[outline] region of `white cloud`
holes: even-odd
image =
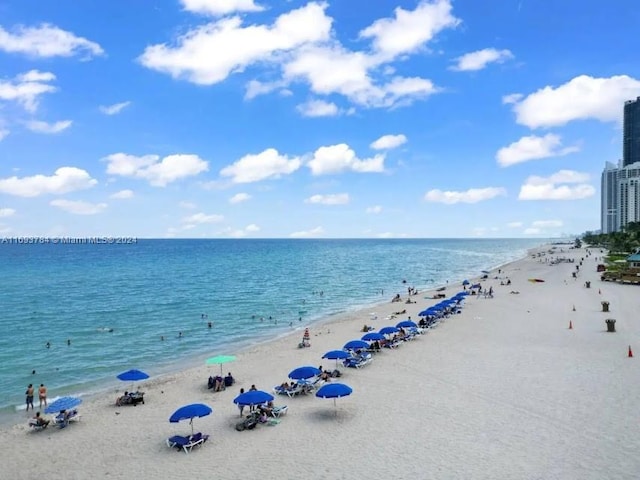
[[[377,150],[382,150],[393,149],[399,147],[407,142],[407,137],[403,134],[396,135],[385,135],[379,138],[370,144],[370,148]]]
[[[528,235],[538,235],[542,233],[542,230],[538,228],[528,227],[523,232],[523,234]]]
[[[256,5],[254,0],[180,0],[185,10],[195,13],[207,15],[218,16],[227,15],[236,12],[255,12],[264,10],[264,8],[258,5]]]
[[[626,100],[640,96],[640,81],[625,75],[614,76],[607,78],[597,78],[586,75],[581,75],[556,88],[547,86],[514,103],[513,109],[516,115],[517,123],[532,128],[561,126],[575,120],[594,119],[604,122],[613,122],[620,121],[622,117],[622,105]]]
[[[93,204],[88,202],[80,201],[73,201],[62,199],[51,200],[50,205],[61,209],[69,213],[80,215],[94,215],[102,212],[108,205],[104,203]]]
[[[11,81],[0,80],[0,100],[10,101],[14,101],[30,112],[34,112],[37,108],[39,103],[39,98],[42,94],[55,92],[57,88],[47,83],[55,79],[55,75],[48,72],[42,72],[34,70],[18,75]]]
[[[305,200],[306,203],[318,204],[329,205],[339,205],[348,204],[350,200],[349,194],[345,193],[339,194],[333,194],[323,195],[317,194],[312,196]]]
[[[325,233],[323,227],[319,226],[318,227],[305,231],[300,231],[294,232],[289,235],[292,238],[301,238],[316,237],[321,235]]]
[[[238,193],[234,195],[229,199],[229,203],[234,204],[235,204],[247,201],[251,199],[252,198],[250,194],[244,193]]]
[[[280,155],[276,149],[270,148],[258,154],[248,154],[233,164],[223,168],[220,172],[220,176],[231,177],[232,182],[237,183],[250,183],[272,178],[276,179],[294,172],[299,169],[302,163],[300,157],[289,157],[285,155]]]
[[[384,172],[384,155],[380,154],[368,159],[358,159],[354,151],[345,143],[329,146],[324,146],[317,149],[314,153],[312,159],[306,164],[311,170],[313,175],[334,174],[349,170],[360,173],[380,172]]]
[[[250,234],[260,231],[260,227],[255,224],[251,224],[242,229],[237,229],[227,228],[220,233],[229,237],[237,238],[241,238],[245,237]]]
[[[0,192],[12,195],[24,197],[34,197],[45,194],[63,194],[71,192],[90,188],[97,184],[97,181],[90,176],[85,170],[73,167],[61,167],[55,171],[53,176],[37,175],[21,178],[16,176],[0,179]]]
[[[124,189],[124,190],[119,191],[111,195],[110,194],[110,198],[115,199],[129,199],[133,197],[134,196],[134,192],[132,190],[128,189]]]
[[[535,221],[531,223],[532,227],[544,229],[542,228],[558,228],[563,226],[563,222],[560,220],[538,220],[540,221]]]
[[[123,153],[116,153],[108,156],[103,160],[108,161],[107,174],[144,179],[154,186],[163,187],[170,183],[208,171],[208,163],[196,155],[186,154],[169,155],[161,159],[158,155],[147,155],[140,157]]]
[[[579,151],[579,147],[575,146],[566,147],[562,147],[562,141],[559,135],[549,133],[543,136],[532,135],[523,137],[506,147],[501,148],[496,154],[496,158],[499,165],[505,167],[532,160],[565,155]]]
[[[87,57],[100,55],[104,53],[103,49],[96,43],[50,24],[44,23],[36,27],[17,26],[12,33],[0,27],[0,49],[10,53],[20,53],[36,57],[54,57],[58,56],[67,57],[82,54]]]
[[[188,209],[193,209],[197,208],[197,205],[194,203],[192,202],[182,201],[178,204],[181,208]]]
[[[100,106],[99,108],[100,112],[106,115],[115,115],[119,113],[131,104],[131,101],[126,101],[124,102],[117,103],[107,106]]]
[[[519,200],[574,200],[587,198],[592,196],[596,193],[594,187],[586,183],[589,179],[589,174],[568,170],[561,170],[548,177],[530,176],[521,187],[519,195]]]
[[[410,11],[397,7],[394,11],[395,17],[376,20],[374,23],[360,32],[360,38],[372,38],[373,46],[378,53],[386,57],[394,57],[415,51],[431,40],[442,30],[456,27],[461,21],[451,14],[452,6],[450,0],[422,0],[414,10]]]
[[[450,70],[459,71],[477,71],[483,69],[490,63],[502,63],[513,58],[513,55],[511,51],[506,49],[500,50],[493,48],[486,48],[484,49],[468,53],[456,58],[457,64],[449,68]]]
[[[510,222],[506,225],[510,228],[519,228],[523,226],[523,222],[517,221],[513,222]]]
[[[512,93],[514,94],[509,94],[502,97],[502,103],[505,104],[514,104],[521,100],[524,96],[523,94],[517,93]]]
[[[16,213],[16,210],[12,208],[0,208],[0,218],[4,218],[12,216]]]
[[[37,133],[50,134],[56,134],[61,132],[69,128],[72,124],[72,120],[59,121],[50,123],[43,121],[33,120],[26,122],[26,127],[30,130]]]
[[[427,192],[424,197],[426,201],[446,204],[467,203],[476,203],[494,198],[498,196],[502,196],[506,195],[506,189],[499,187],[488,187],[486,188],[473,188],[466,191],[442,191],[437,189]]]
[[[4,128],[0,128],[0,141],[1,141],[8,136],[10,132],[8,129]]]
[[[259,24],[245,25],[241,16],[225,17],[191,29],[171,43],[149,45],[138,59],[142,65],[197,84],[210,85],[224,81],[229,75],[244,72],[248,67],[256,65],[269,69],[279,69],[279,73],[269,72],[274,80],[265,83],[252,78],[246,85],[245,100],[276,90],[283,94],[292,92],[287,88],[293,81],[302,81],[308,84],[312,93],[319,95],[340,94],[359,105],[369,108],[383,108],[406,105],[417,99],[425,98],[440,91],[430,80],[417,77],[390,77],[394,67],[385,64],[421,48],[439,32],[458,24],[459,20],[451,15],[451,4],[449,0],[421,1],[414,11],[396,9],[394,18],[380,19],[360,33],[361,38],[371,39],[373,48],[361,51],[346,50],[331,32],[333,19],[326,14],[327,2],[313,1],[302,7],[280,15],[272,24]],[[325,103],[299,106],[303,113],[329,115],[343,112]],[[210,0],[201,9],[219,8],[217,4]],[[193,1],[198,4],[204,4],[205,0]],[[220,3],[219,9],[228,9]]]
[[[246,67],[260,61],[272,60],[276,53],[289,51],[306,43],[328,40],[333,19],[325,15],[326,3],[310,2],[305,6],[280,15],[271,26],[263,25],[243,26],[242,17],[226,17],[191,30],[177,39],[175,46],[160,44],[148,46],[138,59],[145,67],[167,73],[176,78],[184,78],[194,83],[205,85],[211,85],[225,80],[231,73],[243,71]]]
[[[296,107],[299,112],[304,116],[309,117],[317,117],[336,116],[341,112],[335,103],[315,99],[317,100],[311,100]]]
[[[369,214],[378,214],[382,212],[383,210],[382,206],[377,205],[375,206],[374,206],[366,208],[365,212]]]
[[[224,220],[224,216],[217,214],[206,214],[201,212],[186,217],[182,220],[184,224],[190,225],[205,224],[214,223],[218,223]]]

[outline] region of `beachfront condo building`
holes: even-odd
[[[640,162],[635,163],[625,166],[621,163],[617,166],[607,161],[601,180],[601,233],[608,233],[620,231],[630,222],[640,222]]]
[[[601,233],[608,233],[620,231],[630,222],[640,222],[640,96],[636,99],[625,102],[624,107],[623,134],[623,159],[616,165],[610,162],[606,162],[601,181]]]
[[[623,132],[623,167],[640,162],[640,96],[636,100],[625,101],[624,109]]]

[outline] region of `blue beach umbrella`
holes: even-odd
[[[362,337],[362,340],[367,342],[372,341],[378,341],[385,340],[385,338],[383,334],[376,332],[369,332]]]
[[[399,322],[396,326],[398,328],[417,328],[417,324],[415,322],[408,320],[407,320]]]
[[[370,345],[366,342],[362,340],[353,340],[346,343],[343,348],[345,350],[351,350],[368,349]]]
[[[82,403],[82,399],[77,397],[65,396],[67,397],[62,397],[56,400],[47,406],[44,413],[50,414],[57,413],[63,410],[68,410],[72,409],[76,407]]]
[[[400,330],[396,327],[392,326],[388,326],[381,329],[380,329],[379,333],[380,333],[383,335],[387,335],[396,333]]]
[[[212,408],[207,405],[203,404],[192,404],[181,407],[173,413],[169,419],[170,423],[177,423],[183,420],[189,419],[193,435],[193,419],[203,417],[208,415],[212,413]]]
[[[117,375],[117,378],[122,381],[138,381],[148,379],[149,375],[142,371],[136,369],[132,369]]]
[[[338,366],[338,360],[343,359],[349,358],[351,355],[347,352],[343,350],[333,350],[326,353],[321,357],[324,359],[335,359],[336,361],[336,369]]]
[[[297,380],[302,380],[311,378],[320,375],[322,372],[318,368],[311,366],[302,366],[304,367],[299,367],[291,371],[288,376],[290,379]]]
[[[468,285],[470,284],[469,280],[465,279],[464,281],[463,279],[462,285]]]
[[[334,400],[334,407],[336,407],[336,416],[337,414],[337,410],[336,399],[344,397],[349,395],[353,392],[352,388],[347,385],[339,383],[329,383],[321,387],[316,393],[316,397],[323,398],[330,398]]]
[[[274,400],[274,397],[270,394],[266,392],[258,390],[250,390],[236,397],[233,401],[236,404],[242,406],[250,406],[261,405]]]

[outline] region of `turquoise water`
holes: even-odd
[[[248,344],[278,336],[335,314],[389,300],[396,293],[405,294],[407,285],[423,289],[452,283],[524,256],[527,249],[540,244],[541,240],[504,239],[334,240],[140,240],[133,245],[24,245],[0,244],[0,273],[3,278],[0,299],[3,333],[0,337],[0,408],[9,411],[23,402],[26,384],[47,384],[51,396],[92,391],[113,381],[115,374],[135,367],[154,375],[167,370],[171,365],[201,355],[229,354]]]

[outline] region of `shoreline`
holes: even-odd
[[[528,253],[527,257],[500,267],[513,284],[502,287],[494,269],[482,287],[493,287],[494,297],[468,296],[463,311],[399,348],[378,353],[371,364],[362,369],[343,369],[339,382],[353,387],[353,394],[334,402],[307,395],[291,398],[276,396],[275,405],[288,405],[288,413],[274,426],[259,425],[254,431],[237,432],[234,427],[240,416],[232,398],[253,384],[266,392],[286,380],[287,373],[300,365],[322,365],[331,369],[335,362],[321,359],[322,354],[360,336],[363,323],[379,328],[406,319],[438,301],[421,299],[431,291],[419,292],[416,304],[387,303],[375,308],[378,319],[370,320],[368,308],[311,328],[311,348],[298,349],[294,334],[238,352],[236,361],[225,365],[222,372],[232,371],[237,384],[217,394],[206,389],[206,378],[221,369],[206,365],[142,382],[146,405],[114,407],[115,395],[107,394],[80,405],[82,420],[62,430],[30,431],[25,423],[1,429],[0,444],[7,459],[5,470],[15,478],[81,479],[87,472],[120,480],[135,474],[141,478],[201,476],[213,469],[216,478],[288,478],[288,473],[314,479],[347,479],[360,469],[374,478],[511,479],[518,478],[635,479],[640,468],[640,441],[632,425],[636,411],[638,361],[627,357],[627,346],[640,345],[640,322],[636,317],[635,289],[597,282],[595,254],[585,259],[575,280],[571,275],[585,254],[585,248],[551,255],[571,258],[575,262],[552,265]],[[188,422],[172,424],[167,419],[180,406],[192,403],[205,403],[213,408],[213,414],[193,420],[195,430],[211,435],[206,444],[188,455],[167,449],[165,438],[190,432]],[[617,333],[606,333],[604,319],[617,318]],[[386,322],[387,315],[405,309],[408,313]],[[601,300],[611,301],[611,312],[602,313]],[[424,462],[423,449],[428,448],[428,462]],[[38,452],[38,462],[33,462],[32,451]],[[446,293],[457,293],[457,287],[451,286]],[[532,277],[545,282],[529,282]],[[547,244],[538,250],[548,252]]]
[[[237,341],[232,348],[220,353],[238,355],[255,345],[266,345],[297,334],[301,335],[306,327],[310,328],[343,321],[354,315],[362,315],[366,312],[382,308],[389,303],[394,293],[380,295],[384,300],[363,305],[362,299],[354,299],[353,305],[337,312],[323,315],[313,320],[303,322],[300,326],[293,325],[290,330],[276,333],[266,334],[262,338],[247,340]],[[85,401],[92,401],[106,394],[115,395],[123,390],[121,382],[114,379],[110,378],[96,379],[86,383],[79,387],[72,386],[62,389],[53,398],[68,395],[80,396]],[[148,368],[146,372],[153,371],[152,379],[159,379],[163,377],[195,369],[204,364],[204,360],[212,354],[201,352],[183,357],[174,362],[168,362],[154,371]],[[15,416],[26,414],[23,403],[8,405],[0,409],[0,427],[19,424],[22,420]],[[463,277],[450,283],[447,279],[445,283],[425,286],[419,291],[420,295],[434,295],[439,288],[446,287],[449,294],[452,287],[458,283],[461,290]],[[551,247],[555,244],[547,242],[526,250],[525,256],[505,262],[488,270],[492,272],[523,260],[533,252]],[[405,300],[407,283],[399,286],[400,295]],[[477,275],[466,277],[473,283],[480,281],[481,277]],[[426,301],[428,297],[423,297],[418,300]],[[397,305],[404,305],[403,301]]]

